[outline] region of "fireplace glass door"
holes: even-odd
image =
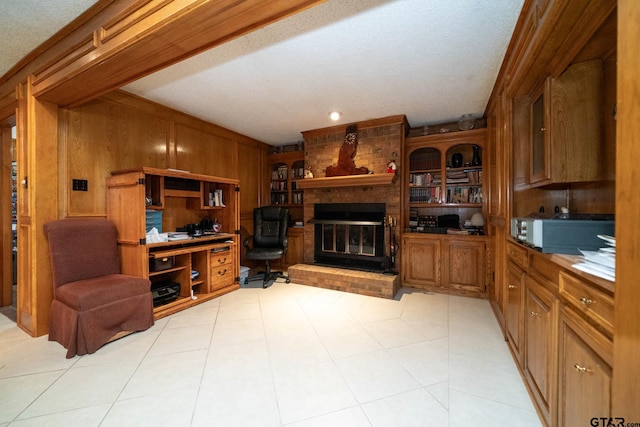
[[[322,251],[325,252],[341,254],[349,254],[365,256],[375,256],[375,226],[371,225],[357,225],[335,224],[322,224]]]

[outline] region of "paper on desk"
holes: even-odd
[[[615,270],[607,267],[592,263],[579,263],[572,266],[577,269],[610,281],[615,281]]]
[[[167,242],[168,240],[168,233],[159,233],[156,227],[152,227],[146,234],[146,244],[155,243]]]

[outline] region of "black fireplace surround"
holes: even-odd
[[[385,255],[384,250],[385,244],[384,223],[386,208],[384,203],[322,203],[314,205],[314,217],[311,221],[314,225],[314,259],[316,264],[378,272],[385,270]]]

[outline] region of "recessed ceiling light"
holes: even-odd
[[[339,120],[342,115],[342,113],[337,111],[334,111],[329,113],[329,116],[331,120],[335,121]]]

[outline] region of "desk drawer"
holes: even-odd
[[[564,272],[560,272],[559,281],[559,290],[561,295],[573,306],[590,318],[599,324],[612,336],[613,332],[614,310],[614,302],[611,296],[595,288]]]
[[[507,253],[509,257],[514,263],[520,267],[525,270],[528,268],[529,264],[528,252],[525,248],[517,244],[509,242],[507,246]]]
[[[233,263],[229,263],[224,265],[218,266],[212,266],[210,279],[211,283],[211,291],[215,290],[231,285],[235,282],[233,267]]]
[[[232,253],[229,251],[222,252],[216,252],[211,254],[211,267],[213,268],[224,265],[232,263],[233,261]]]

